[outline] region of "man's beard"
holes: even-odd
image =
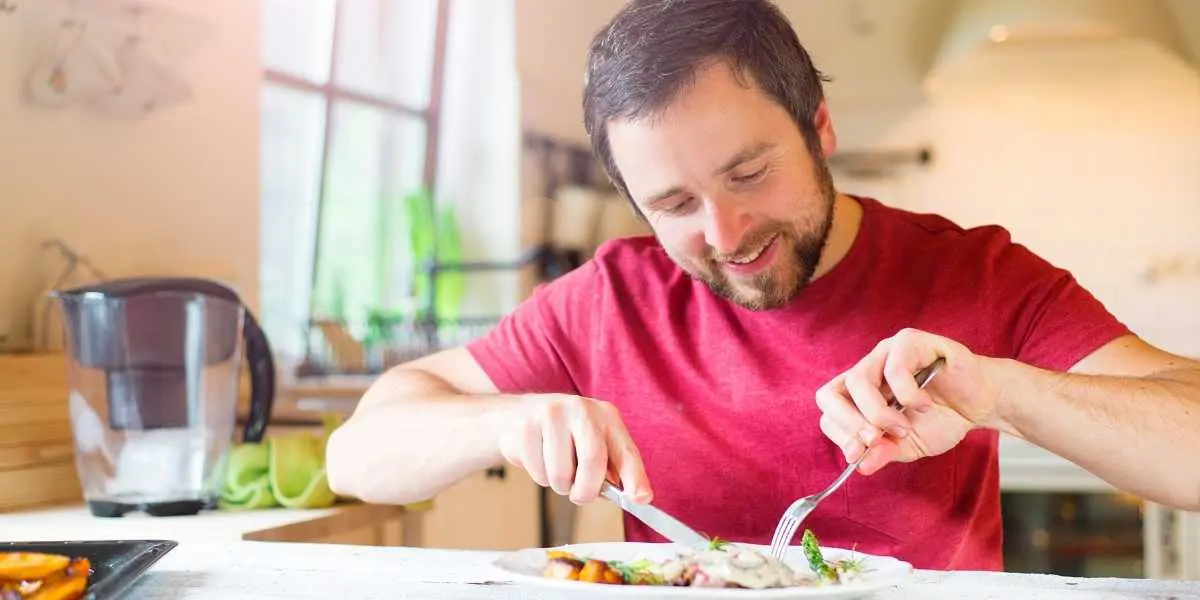
[[[716,294],[749,310],[758,311],[774,309],[787,304],[812,280],[829,237],[833,220],[833,210],[836,194],[831,174],[823,157],[814,157],[814,166],[817,177],[819,199],[823,209],[817,216],[818,222],[773,222],[748,235],[737,251],[728,256],[745,256],[757,250],[773,236],[780,236],[774,243],[781,244],[772,260],[784,263],[779,267],[775,266],[746,280],[735,281],[730,278],[712,253],[701,261],[702,269],[693,264],[685,270],[690,276],[703,282]],[[786,261],[788,251],[792,261]]]

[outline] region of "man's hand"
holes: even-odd
[[[947,338],[916,330],[906,329],[880,343],[851,369],[837,376],[817,391],[816,401],[823,414],[820,421],[822,432],[842,449],[848,461],[857,460],[869,445],[872,452],[859,467],[862,474],[874,473],[891,461],[909,461],[946,452],[958,444],[973,427],[991,424],[996,410],[996,392],[989,387],[985,369],[987,359],[973,354],[961,344]],[[922,389],[918,387],[914,374],[940,357],[946,358],[941,371]],[[903,413],[887,406],[892,395],[906,408]]]
[[[535,482],[560,494],[569,495],[571,501],[581,505],[598,497],[601,485],[606,478],[622,487],[624,492],[635,502],[649,502],[653,496],[640,455],[616,408],[607,402],[570,395],[532,395],[524,398],[516,405],[511,419],[506,419],[499,435],[501,453],[507,461],[526,470]]]

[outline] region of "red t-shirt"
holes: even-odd
[[[840,450],[820,432],[814,390],[864,357],[878,341],[908,326],[956,339],[978,354],[1011,358],[1059,372],[1128,330],[1067,272],[1051,265],[1017,243],[1001,227],[962,228],[942,217],[902,211],[866,198],[858,198],[865,210],[860,231],[845,258],[781,309],[755,313],[728,302],[682,272],[651,237],[606,242],[590,262],[539,289],[487,335],[467,347],[502,393],[568,393],[606,400],[617,406],[643,457],[657,505],[706,535],[753,543],[769,543],[776,522],[791,501],[824,489],[847,465]],[[910,463],[893,463],[872,476],[853,476],[805,521],[824,544],[903,558],[919,568],[995,570],[1003,569],[996,431],[976,430],[950,452]],[[628,541],[664,541],[627,514],[624,525]]]

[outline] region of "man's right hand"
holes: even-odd
[[[640,455],[616,408],[608,402],[571,395],[550,394],[523,396],[499,434],[500,450],[507,461],[526,470],[535,482],[569,497],[576,504],[588,503],[598,497],[602,483],[606,478],[620,487],[635,502],[648,503],[653,496]]]

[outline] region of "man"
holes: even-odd
[[[836,191],[824,160],[838,145],[819,74],[781,13],[765,0],[633,0],[598,34],[590,51],[584,104],[587,130],[613,181],[653,229],[655,237],[608,242],[589,263],[542,288],[481,340],[393,369],[378,380],[328,446],[329,476],[334,490],[372,502],[401,503],[430,497],[464,476],[506,460],[577,503],[592,501],[606,476],[639,501],[651,501],[708,535],[766,544],[781,513],[794,499],[822,490],[869,445],[874,450],[855,475],[805,522],[825,543],[903,558],[924,569],[1002,569],[997,453],[998,432],[1023,438],[1074,461],[1124,490],[1167,505],[1200,509],[1200,411],[1200,367],[1141,342],[1066,272],[1045,262],[995,227],[964,229],[938,216],[909,213]],[[942,356],[946,365],[925,390],[918,390],[912,374]],[[639,522],[625,519],[628,540],[661,540]],[[902,412],[885,407],[892,393],[907,409]]]

